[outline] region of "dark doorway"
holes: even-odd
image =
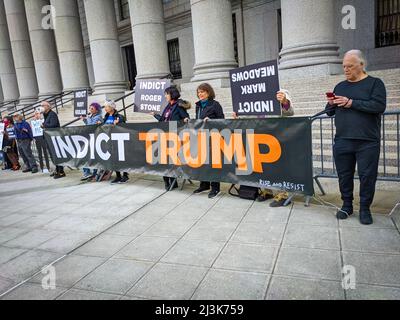
[[[128,79],[130,83],[129,88],[129,90],[133,90],[136,84],[137,69],[136,67],[135,54],[133,45],[131,45],[124,47],[124,48],[127,64],[127,69]]]

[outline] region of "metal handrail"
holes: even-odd
[[[113,101],[116,103],[122,101],[123,107],[122,109],[116,111],[120,112],[124,111],[124,116],[126,120],[127,117],[126,110],[135,105],[133,103],[127,106],[125,106],[125,100],[126,98],[131,96],[136,93],[134,89],[133,91]],[[79,118],[75,118],[75,119],[63,125],[62,128],[65,128],[81,120],[80,116]],[[104,106],[102,106],[102,109],[104,109]]]
[[[395,111],[387,111],[382,116],[382,149],[380,161],[383,163],[383,172],[378,172],[378,181],[400,182],[400,110]],[[320,115],[316,117],[311,117],[313,123],[319,121],[318,128],[319,132],[316,138],[319,142],[321,151],[318,161],[321,165],[321,172],[314,174],[314,178],[323,196],[325,192],[318,178],[338,178],[334,161],[332,161],[332,167],[328,168],[325,167],[326,160],[324,154],[324,147],[328,143],[324,143],[323,130],[331,130],[332,149],[333,148],[334,136],[334,129],[333,118],[326,115]],[[388,116],[396,116],[395,123],[395,138],[390,141],[395,141],[396,156],[395,159],[396,163],[392,166],[397,167],[397,172],[388,175],[387,169],[388,165],[387,160],[388,160],[387,149],[387,134],[386,122]],[[323,129],[323,120],[327,120],[330,119],[330,127]]]
[[[25,119],[29,119],[28,115],[35,112],[33,111],[44,102],[47,101],[50,103],[56,102],[57,104],[57,99],[61,99],[67,95],[72,93],[74,91],[70,91],[72,92],[60,93],[52,96],[39,100],[34,103],[23,108],[19,110],[13,111],[15,112],[10,113],[10,116],[20,113],[24,116]]]

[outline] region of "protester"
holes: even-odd
[[[262,189],[260,195],[255,199],[259,202],[263,202],[272,199],[274,200],[270,203],[270,207],[281,207],[285,205],[288,205],[292,202],[287,202],[289,196],[288,192],[282,191],[278,192],[275,196],[271,189]],[[280,102],[282,110],[282,117],[289,117],[294,115],[294,110],[291,97],[289,91],[284,89],[279,89],[281,90],[277,92],[276,99]],[[233,115],[234,119],[238,119],[239,117],[234,111]],[[265,115],[261,115],[257,118],[265,118]],[[246,118],[252,118],[252,116],[246,116]]]
[[[87,125],[89,126],[94,125],[99,125],[103,123],[102,112],[102,110],[101,105],[95,102],[90,105],[89,109],[89,113],[88,117],[81,116],[81,120]],[[85,181],[89,180],[94,181],[97,174],[98,169],[94,169],[92,173],[90,168],[83,168],[83,175],[81,179],[81,181]]]
[[[368,225],[373,223],[370,207],[374,198],[380,154],[381,126],[381,117],[386,109],[387,98],[385,85],[380,79],[369,76],[366,71],[366,60],[362,52],[358,50],[351,50],[346,53],[343,60],[343,67],[346,80],[338,84],[334,90],[334,97],[328,98],[327,110],[329,116],[335,116],[336,135],[333,151],[339,179],[339,184],[343,205],[337,214],[337,219],[346,219],[353,214],[353,201],[354,177],[356,164],[360,180],[360,224]]]
[[[31,145],[33,140],[33,136],[31,128],[28,122],[26,122],[21,114],[17,114],[15,117],[16,121],[15,126],[15,130],[17,139],[17,143],[20,155],[23,159],[26,169],[22,171],[25,173],[31,172],[34,174],[38,172],[37,164],[32,152]]]
[[[111,100],[107,100],[105,103],[104,108],[106,112],[106,114],[103,122],[104,122],[105,125],[116,125],[120,124],[125,123],[125,121],[124,117],[117,112],[115,102]],[[129,176],[127,172],[123,172],[122,176],[120,171],[116,171],[116,178],[110,183],[113,184],[123,184],[129,181]]]
[[[180,121],[189,121],[189,115],[187,111],[191,108],[190,103],[179,98],[182,96],[176,87],[170,87],[165,90],[165,96],[168,103],[162,114],[152,114],[159,122]],[[172,177],[164,177],[165,187],[167,191],[178,188],[177,179]]]
[[[224,119],[225,117],[221,106],[215,99],[215,93],[213,88],[207,83],[203,83],[198,87],[197,91],[197,95],[200,100],[196,104],[196,119],[200,119],[206,121],[213,119]],[[208,196],[211,199],[216,197],[220,192],[220,182],[208,182],[202,181],[199,188],[194,191],[195,195],[209,190],[211,185],[211,190]]]
[[[14,125],[12,117],[5,117],[3,121],[4,125],[4,131],[0,133],[3,134],[3,142],[2,149],[4,158],[5,170],[11,170],[16,171],[20,170],[20,166],[18,156],[17,146],[15,132]]]
[[[49,157],[45,141],[43,134],[43,128],[40,126],[44,123],[43,114],[43,108],[37,108],[34,114],[34,118],[31,122],[31,126],[38,154],[39,159],[39,163],[41,170],[44,174],[48,174],[50,168]],[[45,161],[46,167],[44,165],[43,156]]]
[[[60,128],[60,124],[58,116],[55,112],[51,110],[51,106],[49,102],[45,101],[46,102],[42,102],[42,106],[44,113],[44,122],[42,126],[45,129]],[[56,165],[56,172],[50,175],[55,179],[57,179],[64,178],[66,175],[64,171],[64,167]],[[48,147],[46,143],[47,149]]]

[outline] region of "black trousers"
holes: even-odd
[[[210,189],[211,186],[212,191],[218,191],[219,193],[220,189],[220,183],[218,182],[208,182],[202,181],[200,184],[200,186],[201,188]]]
[[[44,157],[44,158],[47,170],[48,169],[50,169],[48,152],[45,141],[43,136],[39,137],[35,137],[36,148],[38,153],[40,167],[43,171],[44,167],[44,166],[43,155]]]
[[[117,178],[122,178],[121,172],[117,171],[116,170],[116,174]],[[127,172],[123,172],[123,175],[124,177],[128,177],[128,173]]]
[[[56,166],[56,173],[58,174],[62,174],[66,173],[64,172],[64,168],[65,167],[61,166],[56,165],[55,168]],[[45,139],[44,141],[44,145],[47,150],[48,154],[49,154],[52,161],[54,164],[54,160],[52,159],[50,150],[46,141]],[[48,169],[50,169],[49,167]]]
[[[369,208],[372,203],[374,198],[380,154],[380,142],[376,141],[341,139],[335,138],[334,153],[335,162],[339,178],[339,185],[342,199],[345,203],[349,203],[353,201],[354,179],[356,164],[360,180],[360,207]]]

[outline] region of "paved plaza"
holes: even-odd
[[[127,185],[111,185],[107,183],[79,183],[79,172],[68,173],[68,178],[55,181],[47,176],[5,172],[0,173],[0,293],[3,299],[177,299],[246,299],[400,299],[400,221],[398,215],[375,215],[373,226],[361,226],[356,215],[347,221],[337,222],[334,210],[315,205],[306,208],[301,201],[285,208],[271,209],[268,204],[236,199],[224,193],[210,201],[206,195],[191,195],[195,187],[188,185],[183,190],[166,193],[161,178],[133,175]],[[355,289],[345,290],[342,285],[342,273],[344,265],[355,271]],[[50,270],[54,271],[55,288],[46,287]],[[42,269],[51,264],[54,268]]]

